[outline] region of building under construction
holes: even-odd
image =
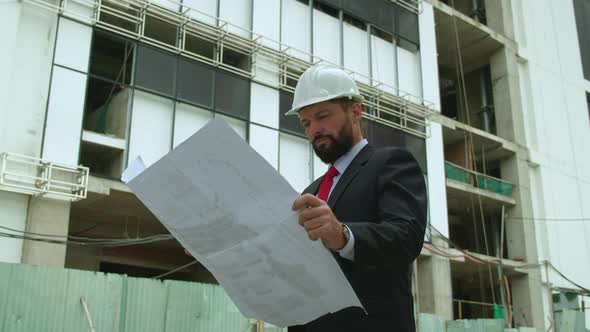
[[[0,263],[0,275],[30,265],[121,274],[147,279],[174,271],[163,278],[216,286],[216,279],[199,263],[177,269],[193,260],[120,179],[122,171],[139,155],[150,166],[215,117],[221,117],[300,192],[328,168],[316,157],[297,118],[283,116],[291,106],[294,88],[301,73],[315,62],[327,62],[344,68],[356,81],[365,99],[364,135],[372,145],[406,147],[417,159],[428,182],[429,222],[424,249],[414,265],[412,276],[416,318],[435,317],[441,321],[503,318],[502,326],[566,331],[570,318],[590,329],[590,316],[585,311],[590,295],[590,137],[590,0],[424,0],[16,0],[3,3],[0,12],[0,35],[4,45],[0,54]],[[19,304],[0,300],[0,330],[10,330],[19,309]],[[51,270],[40,270],[30,279],[49,283]],[[0,281],[0,291],[20,291]]]

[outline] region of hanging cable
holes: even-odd
[[[467,124],[471,126],[467,96],[466,88],[460,43],[456,20],[456,16],[452,14],[452,18],[454,30],[455,40],[457,48],[457,57],[462,89],[462,94],[464,102]],[[484,242],[487,256],[490,256],[485,225],[482,200],[480,195],[477,195],[479,206],[482,229],[484,237]],[[468,132],[470,144],[468,146],[469,152],[473,161],[475,170],[477,170],[477,166],[473,149],[473,136],[470,130]],[[491,268],[488,264],[488,271],[493,302],[496,303],[494,286]],[[479,179],[476,175],[474,178],[475,184],[478,188],[478,183]],[[451,0],[452,7],[455,9],[455,5],[454,0]]]
[[[169,275],[182,270],[199,262],[196,260],[195,260],[191,262],[176,268],[172,270],[161,274],[156,276],[152,277],[152,279],[158,279]]]

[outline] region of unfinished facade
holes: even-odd
[[[0,15],[6,50],[0,57],[0,136],[1,170],[0,197],[0,261],[152,277],[192,261],[174,239],[145,240],[168,232],[119,179],[129,162],[140,156],[149,166],[216,117],[222,117],[299,192],[328,169],[313,152],[297,119],[282,115],[291,107],[294,88],[300,74],[312,64],[322,60],[345,68],[358,83],[366,102],[364,134],[374,146],[403,146],[415,155],[427,179],[429,198],[429,226],[425,246],[413,269],[416,313],[432,313],[445,319],[492,318],[501,310],[509,326],[528,326],[544,330],[555,325],[553,296],[575,293],[579,302],[589,295],[557,274],[563,274],[589,288],[590,256],[587,241],[590,231],[590,159],[582,142],[590,142],[588,99],[590,84],[582,68],[584,34],[575,23],[582,11],[571,0],[558,8],[547,0],[540,5],[532,1],[451,0],[405,1],[302,0],[68,1],[29,0],[7,4]],[[137,240],[132,246],[112,247],[64,245],[30,240],[36,234],[78,238]],[[166,278],[216,284],[214,277],[198,263]],[[542,37],[536,35],[543,22],[555,20]],[[545,41],[558,51],[548,55],[541,45]],[[568,228],[546,220],[572,220]],[[576,251],[580,261],[565,257]]]

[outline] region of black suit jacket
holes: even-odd
[[[290,327],[289,332],[302,331],[415,331],[410,272],[411,264],[421,251],[425,232],[427,207],[427,200],[424,176],[417,162],[408,151],[398,148],[377,148],[367,145],[358,154],[338,181],[329,198],[328,203],[338,220],[348,226],[354,235],[354,261],[347,260],[335,253],[334,256],[368,313],[359,308],[350,307],[332,314],[325,315],[303,326]],[[323,177],[313,182],[304,192],[316,194]]]

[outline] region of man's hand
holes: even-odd
[[[304,194],[295,200],[292,207],[293,211],[301,210],[299,217],[299,224],[303,226],[307,232],[309,238],[314,241],[321,239],[325,247],[329,249],[336,250],[342,249],[346,244],[346,239],[343,232],[343,226],[334,215],[327,203],[313,195],[309,194]]]

